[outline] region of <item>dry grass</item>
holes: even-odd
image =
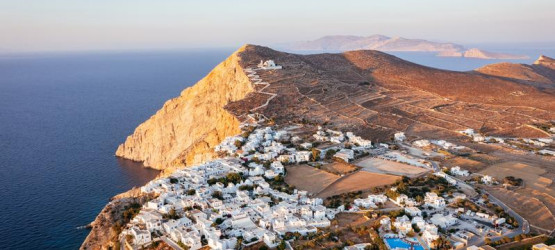
[[[335,161],[335,162],[323,165],[321,169],[331,173],[339,175],[343,175],[354,171],[358,168],[357,167],[351,164],[346,163],[341,161]]]
[[[474,160],[463,157],[454,157],[444,162],[443,165],[450,167],[459,166],[463,169],[469,170],[469,171],[473,172],[477,172],[484,169],[487,165],[479,161]]]
[[[376,158],[369,157],[354,163],[357,166],[362,167],[362,170],[369,172],[382,174],[386,174],[402,176],[415,177],[423,175],[425,173],[429,172],[429,170],[422,168],[405,164],[387,160]]]
[[[527,187],[546,193],[552,196],[555,196],[555,192],[551,187],[553,180],[552,179],[541,176],[546,173],[546,170],[541,168],[518,162],[503,162],[505,163],[494,164],[479,173],[486,174],[492,176],[497,179],[500,180],[507,176],[512,176],[517,177],[523,179],[526,186]]]
[[[340,176],[329,173],[325,171],[321,170],[305,165],[295,165],[293,166],[286,166],[287,172],[285,179],[286,183],[295,187],[300,190],[305,190],[312,194],[318,193],[322,190],[329,186],[333,182],[340,178]]]
[[[400,177],[398,176],[384,174],[372,173],[364,171],[360,171],[355,173],[341,178],[330,185],[317,194],[317,197],[324,198],[344,193],[351,192],[359,191],[368,190],[374,187],[389,185],[400,179]]]
[[[551,230],[555,229],[555,217],[543,202],[533,197],[508,190],[500,188],[488,188],[488,191],[494,196],[502,201],[509,206],[519,214],[529,221],[532,225],[540,227],[546,229]]]

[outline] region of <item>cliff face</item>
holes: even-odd
[[[193,86],[184,90],[179,97],[167,101],[157,113],[140,125],[136,129],[116,151],[116,156],[143,162],[145,166],[157,169],[164,169],[189,165],[205,161],[214,157],[213,148],[227,136],[239,133],[239,120],[222,108],[228,103],[242,99],[254,89],[239,63],[240,59],[239,55],[246,47],[242,47],[223,62],[216,67],[205,77]]]

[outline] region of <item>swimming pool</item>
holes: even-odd
[[[404,249],[410,249],[411,245],[402,240],[398,238],[387,238],[389,239],[384,239],[389,249],[397,249],[395,248]],[[416,250],[424,250],[424,249],[421,245],[417,244],[415,244],[413,249]]]

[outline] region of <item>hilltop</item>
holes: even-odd
[[[553,85],[539,85],[534,77],[525,82],[502,70],[494,76],[479,72],[456,72],[436,69],[415,64],[379,51],[364,50],[333,54],[300,55],[281,52],[266,47],[246,45],[234,53],[194,86],[183,91],[180,96],[169,101],[152,117],[137,128],[117,150],[117,156],[143,162],[147,166],[159,169],[184,166],[203,162],[214,157],[213,147],[226,137],[238,133],[238,124],[246,119],[251,110],[265,103],[270,104],[255,111],[280,123],[309,122],[324,124],[344,130],[351,130],[367,138],[380,141],[388,141],[395,131],[405,131],[411,137],[447,138],[461,136],[453,131],[466,128],[472,128],[487,135],[526,137],[544,137],[546,133],[528,125],[538,123],[545,123],[555,119],[553,96],[555,92]],[[283,66],[283,70],[262,72],[260,76],[270,84],[262,91],[258,92],[263,86],[252,84],[244,70],[265,59],[272,59]],[[541,66],[548,74],[541,75],[553,82],[553,69]],[[270,93],[276,94],[269,101]]]
[[[500,63],[488,65],[475,70],[485,74],[522,80],[530,82],[551,84],[555,83],[554,79],[555,79],[554,71],[555,69],[555,60],[546,56],[541,55],[532,65],[521,64],[505,63]]]

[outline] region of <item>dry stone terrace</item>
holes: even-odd
[[[534,137],[547,136],[543,132],[520,125],[529,124],[534,120],[546,122],[555,119],[555,115],[547,102],[546,94],[553,89],[547,89],[545,94],[538,92],[538,99],[527,102],[528,108],[521,103],[509,104],[499,98],[489,97],[493,93],[481,93],[478,85],[505,84],[509,88],[516,88],[514,83],[492,77],[488,78],[475,74],[452,72],[433,69],[412,64],[382,53],[373,51],[360,51],[342,54],[300,55],[288,54],[257,46],[249,46],[241,55],[243,68],[253,67],[262,58],[272,58],[282,66],[284,70],[259,72],[261,78],[271,84],[264,91],[278,94],[267,108],[256,111],[282,122],[304,119],[332,123],[344,129],[356,132],[364,137],[382,141],[388,139],[396,131],[406,131],[411,136],[421,136],[431,138],[456,138],[460,136],[454,130],[470,127],[487,133],[507,136]],[[256,99],[247,98],[227,106],[227,110],[240,116],[247,109],[238,107],[253,107],[258,104],[256,95],[251,96]],[[450,88],[457,85],[457,80],[469,87],[460,91],[463,97],[452,97]],[[487,95],[491,100],[476,98],[481,95]],[[527,86],[522,86],[525,90],[534,92]],[[471,78],[473,82],[463,79],[466,77]]]

